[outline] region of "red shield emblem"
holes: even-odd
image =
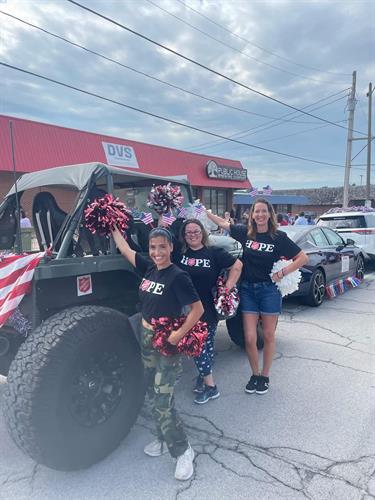
[[[83,275],[85,276],[81,276],[77,277],[77,292],[78,296],[86,295],[92,293],[92,282],[91,275]]]

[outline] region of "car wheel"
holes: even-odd
[[[5,395],[5,419],[11,435],[18,446],[37,462],[58,470],[74,470],[88,467],[108,455],[125,437],[135,421],[142,404],[144,395],[143,370],[139,347],[127,318],[124,314],[110,308],[95,306],[81,306],[62,311],[44,321],[22,344],[9,370],[8,385]]]
[[[363,280],[364,279],[365,265],[362,255],[358,255],[356,266],[355,277],[361,280]]]
[[[242,314],[238,314],[235,316],[227,320],[226,321],[227,330],[232,342],[243,349],[245,348],[245,342],[243,326],[242,318]],[[262,350],[264,346],[263,329],[262,331],[261,321],[258,321],[257,332],[257,346],[258,350]]]
[[[325,295],[325,288],[326,282],[324,274],[320,268],[314,271],[311,277],[309,290],[307,295],[304,300],[306,304],[313,307],[317,307],[321,305],[324,299]]]

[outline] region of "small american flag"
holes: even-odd
[[[196,204],[194,208],[195,214],[195,216],[197,216],[201,215],[204,211],[205,210],[204,206],[200,203],[199,203],[197,204]]]
[[[257,195],[258,193],[258,188],[254,187],[252,187],[251,190],[249,190],[250,197],[251,195],[252,197]]]
[[[271,195],[272,193],[272,187],[271,189],[270,185],[269,185],[262,187],[263,191],[263,194],[267,195]]]
[[[179,211],[178,212],[177,217],[180,218],[186,218],[187,214],[187,211],[185,207],[181,207]]]
[[[166,213],[168,214],[163,214],[162,219],[163,222],[168,225],[168,226],[172,224],[176,219],[173,215],[173,213]]]
[[[143,212],[140,214],[140,218],[143,223],[147,225],[153,223],[153,217],[151,212]]]
[[[30,290],[35,268],[43,257],[46,255],[46,252],[40,252],[35,254],[29,254],[18,255],[10,254],[0,258],[0,328],[5,324],[8,319],[17,308],[25,294]]]

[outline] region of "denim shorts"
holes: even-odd
[[[241,311],[245,313],[250,313],[268,315],[278,315],[281,313],[282,297],[275,283],[269,282],[265,282],[251,283],[247,281],[242,281],[240,288],[240,301]]]

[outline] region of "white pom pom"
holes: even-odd
[[[297,290],[302,277],[300,270],[296,270],[283,277],[279,282],[276,282],[276,285],[280,292],[283,297],[292,293]],[[271,280],[274,273],[276,273],[284,268],[293,262],[292,260],[280,260],[275,262],[270,274]]]

